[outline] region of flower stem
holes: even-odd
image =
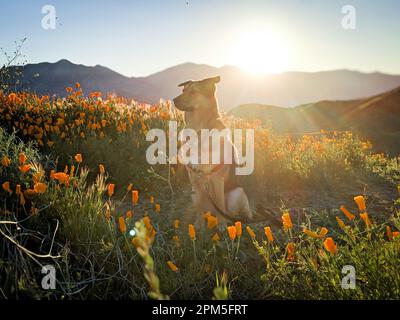
[[[196,240],[192,240],[193,246],[194,261],[195,266],[197,262],[196,250],[195,241]]]

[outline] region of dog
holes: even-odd
[[[226,225],[227,221],[245,220],[248,221],[253,218],[253,214],[250,208],[248,198],[243,188],[239,186],[236,179],[235,168],[238,164],[236,149],[229,136],[223,142],[229,144],[233,151],[232,155],[233,159],[227,163],[222,158],[219,164],[198,164],[190,164],[186,165],[187,172],[192,186],[192,200],[196,215],[195,222],[197,226],[201,224],[204,213],[209,212],[217,216],[221,225]],[[197,81],[190,80],[178,85],[178,87],[183,87],[183,93],[173,99],[174,105],[177,109],[184,112],[185,128],[189,128],[194,130],[198,133],[203,129],[216,129],[221,131],[227,128],[222,121],[216,96],[216,84],[220,82],[220,77],[217,76]],[[220,144],[219,146],[213,146],[209,151],[211,154],[216,151],[215,148],[220,148],[220,155],[223,155],[224,145]],[[201,144],[199,155],[203,147]]]

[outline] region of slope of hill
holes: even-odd
[[[275,132],[286,133],[306,133],[317,132],[321,130],[351,130],[359,134],[365,138],[371,140],[377,150],[392,153],[400,153],[400,87],[397,88],[384,93],[363,99],[344,101],[329,101],[325,100],[314,103],[301,105],[294,108],[285,108],[267,105],[253,104],[242,105],[230,111],[229,114],[246,119],[259,119],[266,124],[270,125]]]
[[[58,95],[62,96],[66,94],[65,88],[72,85],[76,82],[80,82],[86,92],[98,91],[112,93],[117,93],[122,96],[131,97],[135,96],[139,100],[145,101],[151,99],[145,94],[147,91],[146,81],[126,77],[105,67],[98,65],[92,67],[74,64],[67,60],[63,59],[55,63],[50,63],[28,64],[22,68],[21,85],[16,89],[23,90],[27,90],[41,94]]]
[[[221,75],[221,81],[218,87],[218,96],[222,110],[228,110],[238,105],[246,103],[266,103],[285,106],[294,106],[324,99],[333,100],[346,100],[360,98],[377,94],[400,86],[400,76],[377,73],[363,73],[355,71],[345,70],[328,71],[312,73],[298,72],[289,72],[272,75],[251,75],[234,66],[225,66],[220,68],[192,63],[187,63],[175,66],[145,77],[127,77],[99,65],[92,67],[74,64],[65,59],[54,63],[29,64],[24,67],[22,81],[18,89],[30,90],[42,94],[54,94],[61,95],[65,94],[65,87],[77,82],[81,83],[86,92],[94,91],[111,92],[141,101],[152,103],[158,102],[159,98],[172,99],[181,91],[177,86],[181,82],[191,79],[199,79],[217,75]]]

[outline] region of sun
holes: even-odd
[[[257,74],[272,73],[280,73],[287,70],[289,63],[289,48],[283,36],[268,30],[256,29],[243,32],[235,39],[232,51],[232,63],[249,72]]]

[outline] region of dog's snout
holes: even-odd
[[[190,111],[190,108],[187,107],[187,103],[185,103],[183,98],[181,94],[173,99],[174,106],[178,109],[182,111]]]
[[[180,95],[176,96],[173,100],[173,104],[174,102],[175,106],[180,104],[181,100],[181,96],[183,95]]]

